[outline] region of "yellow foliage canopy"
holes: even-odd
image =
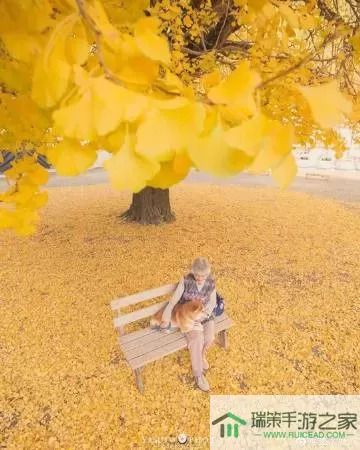
[[[257,173],[270,169],[275,181],[283,188],[288,186],[296,174],[296,166],[292,151],[294,144],[323,142],[341,152],[344,146],[332,128],[344,124],[356,126],[358,115],[352,114],[352,98],[357,99],[358,65],[360,48],[356,14],[344,2],[337,12],[325,7],[323,2],[270,2],[266,0],[242,0],[234,2],[210,1],[157,0],[150,9],[145,1],[121,2],[110,0],[4,0],[0,6],[0,113],[3,120],[0,135],[2,147],[19,154],[14,167],[5,173],[10,185],[8,191],[0,196],[0,227],[14,229],[21,234],[32,234],[37,218],[35,211],[47,201],[40,188],[48,179],[41,173],[35,155],[46,155],[59,174],[73,176],[83,173],[95,162],[98,148],[108,150],[112,155],[104,165],[113,188],[138,192],[146,186],[168,188],[184,178],[192,166],[215,175],[228,176],[247,170]],[[26,148],[36,152],[24,166],[21,156]]]

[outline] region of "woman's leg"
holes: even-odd
[[[204,336],[204,346],[203,350],[205,351],[214,343],[215,339],[215,322],[213,319],[203,323],[204,332],[203,330]]]
[[[204,332],[204,343],[202,351],[203,365],[204,369],[208,369],[209,365],[206,359],[206,352],[213,344],[215,340],[215,321],[213,320],[209,320],[203,324]]]
[[[192,367],[193,374],[195,377],[201,375],[203,371],[203,359],[202,354],[204,343],[204,332],[201,330],[192,330],[185,333],[185,336],[188,344],[188,348],[190,352],[190,356]]]

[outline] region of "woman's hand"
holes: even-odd
[[[170,324],[170,322],[161,322],[160,327],[159,326],[160,330],[160,331],[165,332],[169,332]]]
[[[199,319],[197,319],[201,321],[208,318],[208,315],[206,311],[203,311],[201,314]]]

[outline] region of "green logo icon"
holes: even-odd
[[[212,425],[215,425],[224,420],[228,418],[232,419],[236,422],[234,424],[228,423],[226,427],[226,435],[227,437],[231,437],[233,433],[233,437],[237,438],[238,436],[238,429],[239,423],[242,425],[246,425],[246,421],[233,414],[229,412],[224,415],[221,416],[213,421],[212,420]],[[220,426],[220,437],[224,438],[225,436],[225,424],[222,423]]]

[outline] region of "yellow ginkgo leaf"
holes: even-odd
[[[103,162],[103,166],[107,170],[111,184],[114,188],[119,189],[129,190],[133,192],[138,192],[146,186],[148,180],[152,179],[160,169],[160,164],[154,161],[145,158],[137,154],[134,149],[135,136],[131,136],[127,132],[123,145],[120,150],[111,157]]]
[[[359,53],[360,51],[360,31],[357,31],[349,40],[352,46],[355,51],[355,52]]]
[[[294,141],[293,129],[291,125],[283,125],[275,121],[269,121],[269,127],[267,132],[264,136],[264,144],[261,150],[257,154],[253,162],[250,167],[250,171],[256,173],[260,173],[277,166],[284,157],[291,152]]]
[[[88,89],[90,88],[91,80],[92,80],[89,73],[82,67],[78,65],[73,65],[73,77],[75,84],[83,89]]]
[[[31,183],[25,181],[27,180],[22,179],[18,184],[18,191],[16,192],[11,196],[12,202],[14,202],[17,204],[24,204],[28,202],[33,196],[37,190],[37,186],[36,186]]]
[[[251,166],[253,158],[244,152],[234,148],[229,148],[224,164],[225,170],[230,175],[235,175]]]
[[[255,71],[251,70],[248,61],[242,61],[239,65],[228,77],[219,84],[211,88],[208,94],[209,99],[214,103],[219,104],[237,106],[241,106],[251,113],[255,113],[256,109],[255,101],[253,96],[255,88],[261,81],[260,76]]]
[[[289,24],[292,28],[298,28],[299,26],[299,15],[289,6],[285,4],[281,4],[283,5],[280,5],[279,10],[280,13]]]
[[[243,122],[240,126],[227,130],[225,137],[226,142],[233,147],[242,150],[251,157],[253,161],[248,170],[255,173],[260,173],[274,167],[291,151],[294,140],[293,126],[289,125],[284,125],[276,121],[271,120],[262,114],[260,114],[249,120]]]
[[[30,181],[35,184],[39,185],[47,183],[49,178],[49,172],[43,167],[39,165],[33,169],[34,170],[29,171],[27,175]]]
[[[223,105],[219,105],[218,108],[222,119],[230,125],[234,125],[245,120],[249,118],[249,110],[246,106],[245,108],[241,105],[233,105],[227,106]]]
[[[309,14],[299,15],[300,27],[304,30],[310,30],[316,28],[320,21],[320,17]]]
[[[171,56],[168,43],[166,39],[158,35],[159,20],[152,17],[143,17],[135,25],[135,37],[137,45],[144,55],[153,60],[162,62],[167,65],[171,62]]]
[[[173,170],[177,173],[181,175],[183,174],[187,174],[191,167],[192,163],[187,150],[183,149],[184,150],[177,151],[175,157],[173,161]]]
[[[155,62],[143,57],[135,58],[132,59],[120,69],[117,73],[118,78],[127,83],[130,83],[142,85],[147,85],[153,82],[156,78],[158,76],[159,68],[158,64]]]
[[[81,174],[91,167],[95,162],[97,158],[97,153],[93,146],[89,145],[81,145],[79,142],[67,139],[65,139],[54,148],[49,149],[47,153],[48,161],[55,167],[57,174],[64,176],[73,176]]]
[[[272,176],[275,181],[280,187],[284,189],[288,187],[295,177],[297,173],[297,167],[295,159],[292,153],[289,153],[279,165],[271,171]]]
[[[103,139],[107,142],[104,142],[104,147],[114,153],[120,150],[124,143],[126,135],[126,126],[122,125],[122,126],[118,128],[115,132],[111,133]]]
[[[17,208],[15,213],[17,221],[18,221],[20,225],[21,223],[24,224],[31,222],[38,222],[40,219],[39,213],[37,211],[31,210],[29,208],[21,206]]]
[[[13,98],[12,101],[7,104],[8,109],[12,111],[11,112],[17,119],[17,120],[25,122],[29,116],[31,118],[31,125],[39,128],[46,129],[51,127],[51,119],[47,112],[42,109],[27,95],[20,94]]]
[[[16,17],[17,21],[28,28],[32,31],[37,32],[43,32],[44,30],[52,25],[52,21],[51,16],[53,12],[53,6],[49,0],[35,1],[24,0],[18,1],[14,0],[7,2],[12,9],[13,7],[13,16]]]
[[[143,121],[139,126],[137,132],[137,138],[136,151],[147,158],[159,161],[165,161],[172,158],[175,150],[180,150],[187,147],[192,139],[202,130],[205,117],[205,109],[203,105],[199,103],[190,103],[180,108],[159,110],[160,109],[152,109],[145,117]],[[156,136],[155,141],[151,136]]]
[[[42,57],[39,57],[35,65],[32,90],[32,99],[40,106],[44,108],[49,108],[54,106],[60,99],[64,93],[68,85],[71,69],[70,65],[65,60],[52,58],[47,67],[45,65]]]
[[[315,121],[323,128],[330,128],[340,124],[343,119],[343,114],[349,115],[352,111],[352,102],[345,97],[341,92],[337,81],[334,80],[330,82],[319,86],[307,87],[297,85],[299,89],[306,99],[311,109]]]
[[[360,98],[358,95],[354,100],[352,111],[351,116],[350,114],[350,119],[355,122],[359,122],[360,120]]]
[[[28,202],[23,204],[23,206],[28,208],[32,210],[41,208],[47,204],[48,200],[48,192],[44,191],[45,192],[39,192],[34,194]]]
[[[13,163],[13,167],[16,172],[16,173],[21,174],[25,172],[33,170],[36,166],[35,160],[34,156],[25,156]]]
[[[12,180],[16,180],[19,176],[19,174],[13,166],[11,163],[12,167],[10,169],[6,170],[5,175],[7,179]]]
[[[250,8],[257,12],[257,13],[261,11],[265,4],[266,5],[268,1],[269,0],[248,0],[248,3],[247,1],[249,8]]]
[[[289,37],[293,37],[296,36],[296,33],[293,28],[289,25],[288,24],[285,28],[286,35]]]
[[[201,78],[201,82],[204,88],[208,90],[209,89],[216,85],[218,85],[221,81],[221,73],[219,70],[215,70],[215,71],[205,75]]]
[[[118,29],[110,23],[105,10],[102,4],[99,0],[95,0],[87,6],[88,13],[95,23],[98,30],[100,30],[102,35],[105,39],[106,44],[117,50],[121,44],[122,36]]]
[[[34,233],[35,229],[35,225],[33,222],[37,223],[40,219],[38,212],[30,209],[26,207],[18,207],[14,213],[14,228],[17,234],[21,236],[28,236]]]
[[[105,108],[96,112],[96,120],[98,132],[101,135],[106,134],[114,129],[121,121],[134,122],[141,118],[150,105],[147,97],[117,85],[108,80],[104,77],[96,77],[93,82],[93,90],[94,96],[102,102]]]
[[[218,176],[228,176],[240,171],[251,162],[251,158],[243,152],[229,147],[225,140],[224,130],[221,122],[217,122],[211,133],[193,140],[189,148],[189,155],[195,166],[200,170]]]
[[[54,133],[62,134],[70,138],[81,140],[91,140],[95,139],[97,135],[93,117],[92,108],[98,106],[91,101],[91,96],[85,95],[78,101],[68,106],[57,110],[53,112],[54,126]]]
[[[158,81],[159,84],[164,86],[169,91],[171,91],[181,93],[185,88],[184,84],[183,83],[178,76],[177,76],[165,67],[165,74],[164,78],[163,78]]]
[[[57,104],[65,92],[68,85],[71,73],[71,66],[67,60],[65,52],[66,41],[74,26],[74,22],[65,18],[56,28],[51,35],[48,43],[43,52],[37,59],[35,63],[32,87],[32,99],[40,106],[44,108],[50,108]]]
[[[42,44],[40,40],[36,35],[32,35],[28,33],[17,30],[15,31],[9,31],[0,35],[6,47],[9,52],[14,58],[27,63],[31,62],[37,55],[41,53],[42,49]]]
[[[195,91],[193,87],[189,85],[190,86],[186,86],[183,91],[183,95],[189,99],[191,101],[195,101],[196,99],[196,95]]]
[[[138,120],[144,113],[148,105],[147,97],[133,92],[115,84],[101,76],[87,81],[87,88],[80,99],[69,105],[59,109],[53,113],[55,128],[56,132],[63,133],[65,136],[76,139],[93,141],[97,136],[105,135],[114,130],[124,121],[132,122]]]
[[[184,25],[188,28],[190,28],[193,24],[193,22],[190,16],[188,15],[186,15],[183,20]]]
[[[191,165],[191,160],[185,156],[185,153],[180,153],[180,156],[176,155],[175,158],[170,161],[164,162],[161,163],[161,167],[158,173],[151,180],[147,182],[147,186],[157,188],[166,189],[178,183],[184,179],[187,175],[190,169]]]
[[[206,114],[200,136],[202,137],[207,135],[212,132],[212,131],[216,125],[219,119],[219,113],[217,108],[215,107],[209,107],[207,108],[206,109]]]
[[[123,81],[127,83],[145,85],[152,83],[158,76],[159,72],[159,63],[145,56],[138,46],[134,37],[126,34],[124,34],[118,48],[115,50],[108,50],[104,48],[104,56],[106,65]]]
[[[265,116],[261,114],[262,115],[256,115],[252,118],[244,121],[238,126],[227,130],[225,134],[225,140],[229,146],[246,152],[248,155],[253,157],[257,155],[262,148],[268,144],[265,138],[266,120]]]
[[[152,105],[154,108],[163,109],[178,109],[183,107],[189,104],[189,99],[185,97],[178,96],[174,97],[170,97],[166,96],[161,97],[157,96],[157,97],[154,96],[150,98],[151,107]]]
[[[68,61],[72,64],[76,64],[80,65],[84,64],[89,56],[90,52],[90,48],[83,25],[81,23],[77,23],[74,28],[73,31],[67,39],[66,44],[66,54]]]
[[[278,14],[279,10],[278,6],[269,2],[266,2],[262,9],[261,13],[262,13],[260,17],[257,18],[258,21],[261,16],[268,20],[271,20],[274,16]]]

